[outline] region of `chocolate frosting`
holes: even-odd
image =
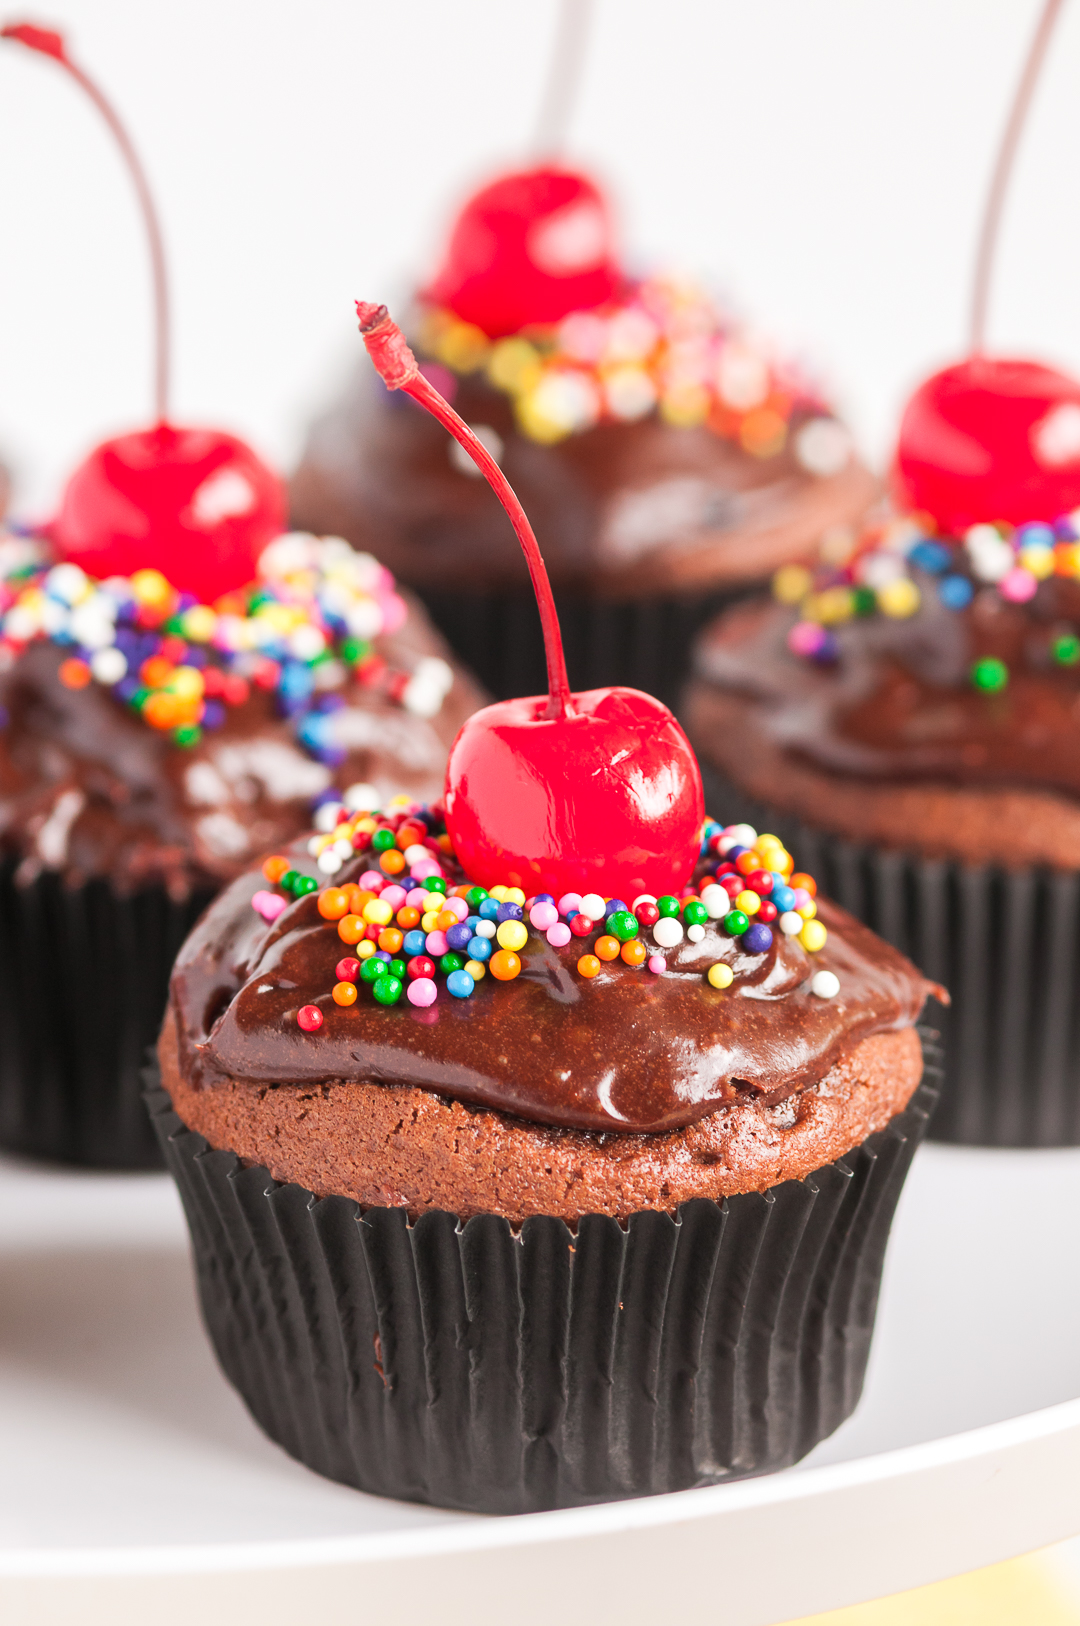
[[[1080,797],[1080,667],[1056,664],[1050,650],[1054,635],[1080,627],[1080,584],[1061,576],[1044,580],[1029,604],[1008,603],[993,586],[980,589],[969,607],[959,612],[942,605],[932,583],[916,570],[923,605],[912,618],[894,620],[878,614],[833,628],[838,654],[822,665],[791,653],[786,639],[798,612],[768,601],[742,607],[715,622],[703,635],[696,657],[698,675],[709,684],[756,701],[759,724],[774,745],[831,773],[872,780],[921,780],[984,787],[1025,786]],[[974,660],[994,656],[1010,668],[1005,691],[987,694],[973,687],[970,676]]]
[[[587,982],[574,968],[593,938],[576,938],[561,951],[531,934],[519,978],[504,984],[485,977],[466,1001],[442,996],[432,1008],[380,1007],[365,991],[353,1007],[339,1008],[329,996],[343,949],[335,927],[321,918],[313,895],[297,899],[269,928],[250,905],[262,876],[243,876],[213,905],[180,954],[171,987],[184,1045],[184,1075],[202,1089],[237,1079],[259,1087],[358,1078],[387,1085],[411,1084],[477,1107],[494,1108],[536,1123],[589,1130],[642,1133],[680,1128],[749,1093],[771,1105],[815,1085],[866,1036],[910,1026],[932,988],[902,956],[834,905],[822,902],[819,912],[831,935],[816,956],[778,931],[767,954],[750,956],[712,922],[702,942],[666,951],[668,971],[660,977],[613,961]],[[809,990],[814,971],[832,969],[841,982],[838,996],[823,1000]],[[732,967],[735,982],[723,992],[711,988],[704,973],[720,958]],[[312,1034],[298,1028],[296,1010],[310,1002],[324,1011],[324,1025]],[[316,873],[299,843],[291,852],[296,869]],[[359,858],[335,883],[358,876],[366,861]]]
[[[675,593],[764,579],[778,564],[809,551],[828,526],[856,518],[875,493],[875,481],[856,461],[826,479],[806,474],[789,449],[772,458],[758,459],[706,427],[674,428],[654,416],[632,423],[602,424],[550,446],[537,443],[517,430],[509,398],[477,375],[461,378],[452,404],[473,427],[494,429],[503,444],[502,467],[528,512],[556,588],[614,597],[634,597],[657,590]],[[451,443],[443,428],[406,397],[391,396],[365,367],[340,405],[315,426],[290,490],[294,522],[303,528],[331,531],[374,553],[398,578],[421,589],[505,590],[527,586],[527,572],[505,515],[489,487],[456,466]]]
[[[426,720],[357,683],[342,691],[346,709],[340,713],[350,749],[344,763],[332,771],[308,757],[270,695],[255,688],[246,704],[227,709],[225,724],[184,749],[122,705],[99,684],[67,689],[56,674],[67,651],[48,641],[33,642],[0,678],[0,703],[8,719],[0,732],[0,849],[21,859],[25,879],[45,868],[62,872],[70,882],[106,875],[121,890],[161,880],[177,898],[206,886],[218,886],[243,872],[258,854],[292,839],[309,825],[312,799],[322,791],[364,781],[387,797],[400,792],[424,800],[441,794],[447,751],[464,720],[485,698],[460,668],[438,714]],[[376,649],[394,666],[410,671],[423,656],[448,654],[421,609],[411,603],[409,617],[398,633],[376,640]]]

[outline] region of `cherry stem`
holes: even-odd
[[[547,572],[533,529],[516,494],[487,448],[422,373],[400,328],[392,320],[385,306],[358,302],[356,306],[362,336],[375,367],[390,389],[401,389],[431,413],[461,445],[485,477],[507,513],[525,555],[541,620],[545,649],[549,696],[545,719],[560,719],[572,714],[573,708],[558,617]]]
[[[115,139],[134,185],[148,241],[151,263],[155,312],[155,346],[154,399],[157,422],[160,426],[167,422],[170,381],[170,302],[166,260],[160,223],[147,178],[133,143],[115,109],[95,82],[67,54],[65,42],[61,34],[30,24],[11,24],[0,28],[0,38],[10,39],[53,59],[75,80],[98,109]]]
[[[558,157],[564,149],[580,86],[595,0],[558,0],[558,18],[532,144],[533,150],[542,158]]]
[[[1054,27],[1064,0],[1045,0],[1021,76],[1003,135],[992,176],[981,227],[974,277],[970,337],[970,349],[973,357],[984,354],[990,289],[1004,204],[1019,145]]]

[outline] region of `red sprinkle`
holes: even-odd
[[[750,873],[746,878],[747,887],[762,896],[767,896],[773,888],[773,875],[768,871],[759,869]]]
[[[777,918],[778,912],[776,905],[767,899],[763,900],[754,918],[755,923],[769,924]]]
[[[317,1031],[323,1025],[324,1019],[323,1013],[317,1006],[308,1004],[300,1008],[297,1014],[297,1021],[302,1030],[309,1032]]]
[[[426,978],[434,979],[436,972],[436,968],[432,960],[425,956],[415,956],[407,962],[406,971],[410,979]]]
[[[579,912],[570,919],[569,924],[572,933],[580,937],[587,935],[594,930],[594,923],[590,918]]]
[[[335,974],[339,981],[355,982],[359,974],[360,968],[360,961],[351,957],[345,957],[336,965]]]
[[[655,904],[650,902],[641,902],[634,912],[635,917],[640,924],[648,928],[656,924],[660,917],[659,910]]]

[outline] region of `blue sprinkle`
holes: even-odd
[[[724,857],[724,861],[734,865],[738,857],[750,849],[737,844],[728,849]]]
[[[409,930],[404,936],[402,945],[406,954],[411,957],[425,953],[426,947],[426,934],[419,930]]]
[[[474,936],[479,925],[481,918],[478,914],[470,914],[466,919],[465,923],[470,929]]]
[[[1020,548],[1032,546],[1052,548],[1056,539],[1054,530],[1051,526],[1041,523],[1029,523],[1020,527],[1017,534],[1016,541]]]
[[[616,898],[612,898],[605,904],[605,919],[609,918],[612,914],[619,912],[629,912],[626,904],[623,900]]]
[[[795,902],[794,890],[785,885],[774,886],[769,899],[775,906],[780,914],[792,910]]]
[[[575,908],[570,908],[562,917],[565,923],[568,923],[580,913],[581,911]]]
[[[483,963],[487,961],[492,953],[492,942],[488,939],[478,936],[473,936],[466,945],[469,957]]]
[[[504,902],[497,905],[497,912],[495,916],[487,916],[487,918],[494,918],[500,923],[512,920],[523,920],[524,914],[522,907],[515,903],[509,902]],[[484,914],[484,904],[481,904],[481,914]]]
[[[398,879],[396,884],[400,885],[407,893],[415,889],[422,884],[412,876],[403,876]]]
[[[449,993],[457,998],[467,998],[473,993],[475,984],[471,975],[463,969],[459,969],[450,973],[447,979],[446,986]]]
[[[498,900],[489,897],[481,902],[478,912],[481,918],[485,920],[494,921],[500,918],[499,914],[500,906]]]
[[[761,954],[765,952],[771,947],[773,940],[773,933],[767,925],[755,923],[748,927],[742,937],[740,946],[747,952],[753,954]]]
[[[931,574],[941,574],[948,569],[952,561],[952,552],[947,546],[931,540],[923,539],[914,545],[909,551],[908,556],[911,562],[919,568]]]
[[[938,591],[941,602],[948,608],[954,610],[963,609],[973,598],[973,586],[966,577],[959,575],[946,575],[940,582]]]
[[[467,947],[472,937],[472,931],[468,925],[460,923],[447,929],[446,934],[447,944],[451,950],[459,950]]]
[[[377,951],[373,957],[388,962],[390,961],[391,956],[388,952],[382,951]]]
[[[555,903],[556,900],[552,894],[541,893],[536,895],[532,901],[536,903],[544,902],[549,903]]]

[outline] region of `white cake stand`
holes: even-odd
[[[318,1479],[263,1438],[217,1370],[197,1319],[180,1207],[167,1177],[74,1175],[0,1162],[0,1617],[6,1625],[271,1626],[414,1626],[653,1626],[682,1619],[760,1626],[906,1589],[1080,1533],[1080,1152],[1000,1153],[929,1147],[919,1153],[897,1216],[866,1394],[855,1416],[800,1467],[763,1479],[629,1503],[498,1521],[374,1499]]]

